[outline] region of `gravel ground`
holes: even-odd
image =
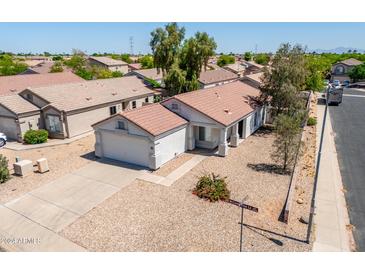
[[[200,199],[191,193],[198,177],[206,172],[214,172],[227,177],[228,186],[231,192],[231,198],[239,200],[248,195],[247,203],[259,208],[259,213],[254,213],[246,210],[244,214],[244,223],[250,225],[244,229],[244,251],[305,251],[310,250],[311,246],[301,242],[306,237],[297,232],[301,226],[304,231],[307,226],[297,221],[287,225],[278,221],[279,217],[284,205],[289,183],[289,176],[266,171],[257,171],[257,167],[265,165],[276,165],[270,157],[274,136],[270,131],[261,130],[241,143],[239,147],[230,149],[228,156],[224,158],[213,156],[207,158],[171,186],[167,187],[142,181],[138,181],[124,188],[63,230],[60,234],[92,251],[238,251],[240,235],[240,208],[224,202],[212,203]]]
[[[152,172],[153,174],[161,176],[166,176],[176,169],[189,160],[193,158],[194,155],[189,153],[183,153],[174,159],[168,162],[161,167],[157,170]]]
[[[8,181],[0,185],[0,203],[5,203],[26,193],[42,185],[69,173],[85,165],[94,157],[93,155],[95,139],[93,134],[69,144],[22,151],[16,151],[5,149],[0,150],[0,153],[6,156],[9,161],[9,168],[12,168],[15,161],[15,157],[19,156],[23,159],[33,160],[34,165],[37,159],[44,157],[48,159],[50,171],[44,174],[34,173],[23,178],[14,176]]]

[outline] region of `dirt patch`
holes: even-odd
[[[179,167],[186,162],[193,158],[194,155],[189,153],[184,153],[178,156],[174,159],[168,162],[161,167],[157,170],[153,172],[153,174],[161,176],[166,176]]]
[[[32,160],[35,165],[37,159],[44,157],[47,158],[50,170],[49,172],[43,174],[35,173],[29,175],[23,178],[14,176],[8,181],[6,183],[0,184],[0,203],[5,203],[26,193],[42,185],[78,169],[94,159],[94,148],[95,138],[93,134],[69,144],[22,151],[15,151],[7,149],[2,149],[0,153],[6,156],[9,161],[9,168],[12,169],[15,161],[15,157],[19,156],[22,159]]]

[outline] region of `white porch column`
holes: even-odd
[[[194,131],[194,127],[193,125],[189,125],[187,129],[188,131],[188,132],[187,149],[190,150],[194,150],[195,148],[195,142]]]
[[[238,127],[238,123],[237,123],[233,125],[232,128],[231,142],[231,146],[236,147],[238,146],[239,140]]]
[[[224,156],[228,155],[228,151],[227,136],[227,128],[224,128],[220,130],[220,141],[219,145],[218,152],[219,155],[224,157]]]
[[[96,141],[95,142],[95,156],[101,158],[103,157],[102,140],[102,136],[100,131],[96,129],[94,132]]]

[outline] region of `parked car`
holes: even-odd
[[[2,147],[6,145],[7,139],[6,135],[4,133],[0,133],[0,147]]]
[[[346,87],[349,86],[350,82],[349,80],[344,80],[342,84],[342,86]]]
[[[335,80],[334,79],[333,84],[335,87],[340,86],[340,81],[339,80]]]
[[[328,105],[337,105],[337,106],[341,103],[342,103],[343,92],[343,88],[337,87],[329,87],[328,90],[326,97]]]

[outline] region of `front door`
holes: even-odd
[[[242,120],[238,123],[238,129],[239,137],[242,139],[246,137],[245,129],[246,127],[246,119]]]

